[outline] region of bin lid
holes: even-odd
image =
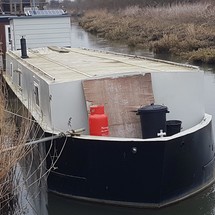
[[[181,125],[182,123],[182,121],[178,120],[167,120],[166,123],[167,126],[177,125]]]
[[[139,108],[137,112],[140,113],[144,113],[159,112],[166,112],[166,113],[168,112],[168,108],[166,106],[162,105],[158,105],[150,104],[152,105],[148,105],[141,108]]]

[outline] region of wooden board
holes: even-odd
[[[91,105],[105,105],[105,112],[108,117],[109,123],[110,136],[117,137],[141,137],[140,117],[136,115],[135,111],[140,107],[154,103],[154,98],[152,88],[151,78],[151,74],[149,73],[143,75],[124,76],[122,77],[107,78],[88,80],[82,81],[86,102],[88,107]]]

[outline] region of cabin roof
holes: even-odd
[[[10,20],[14,20],[27,19],[36,19],[47,18],[45,19],[52,18],[60,18],[69,17],[71,16],[67,14],[57,15],[52,14],[54,15],[49,14],[51,15],[44,15],[28,16],[13,16],[9,17]]]
[[[10,19],[14,18],[17,16],[7,15],[1,15],[0,18],[0,23],[5,23],[5,22],[9,23]]]
[[[21,51],[14,51],[9,53],[16,55],[22,64],[27,66],[33,70],[39,76],[47,81],[54,81],[59,83],[64,82],[87,79],[93,79],[103,77],[108,77],[126,75],[139,74],[149,72],[176,72],[199,71],[198,67],[188,65],[184,65],[170,62],[128,55],[99,51],[84,49],[74,48],[45,47],[47,48],[40,48],[28,50],[28,58],[24,59],[20,59]]]

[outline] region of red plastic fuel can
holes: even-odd
[[[97,105],[95,106],[91,106],[90,109],[89,121],[90,135],[101,136],[109,136],[108,119],[104,112],[104,106],[102,105]]]

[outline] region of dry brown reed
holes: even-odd
[[[14,186],[15,174],[15,169],[19,161],[29,152],[30,148],[27,148],[24,146],[26,142],[32,127],[32,124],[27,112],[23,112],[23,116],[22,120],[17,120],[15,115],[8,110],[8,104],[4,94],[0,90],[0,206],[1,210],[0,214],[10,214],[14,210],[14,206],[16,202],[16,196],[14,192],[15,188]],[[11,148],[12,146],[12,150],[7,150]],[[19,124],[17,127],[17,123]]]
[[[64,148],[66,143],[66,139],[58,155],[55,154],[55,158],[50,160],[51,163],[49,167],[46,166],[46,160],[53,148],[53,142],[49,141],[49,147],[44,147],[44,144],[37,144],[25,146],[25,143],[31,141],[44,137],[44,132],[36,121],[32,119],[32,117],[29,112],[13,93],[11,91],[4,90],[4,94],[1,90],[7,88],[0,85],[0,160],[0,215],[7,215],[11,214],[21,215],[26,213],[26,211],[32,210],[37,214],[41,214],[41,207],[46,204],[46,196],[47,186],[46,182],[48,174],[56,163]],[[40,206],[39,208],[33,208],[39,206],[34,202],[39,202]],[[41,202],[41,197],[45,202]],[[23,193],[28,193],[27,196]]]
[[[108,10],[92,11],[86,12],[80,23],[86,30],[97,34],[111,40],[117,40],[125,42],[130,46],[140,47],[149,49],[156,53],[161,53],[163,52],[183,57],[189,59],[191,62],[194,58],[191,56],[196,55],[195,51],[203,54],[208,53],[207,49],[214,50],[215,48],[215,5],[208,3],[196,3],[194,4],[179,4],[168,6],[140,8],[136,6],[113,12],[107,11]],[[202,57],[199,61],[206,59],[206,57]],[[212,62],[213,60],[207,61]]]

